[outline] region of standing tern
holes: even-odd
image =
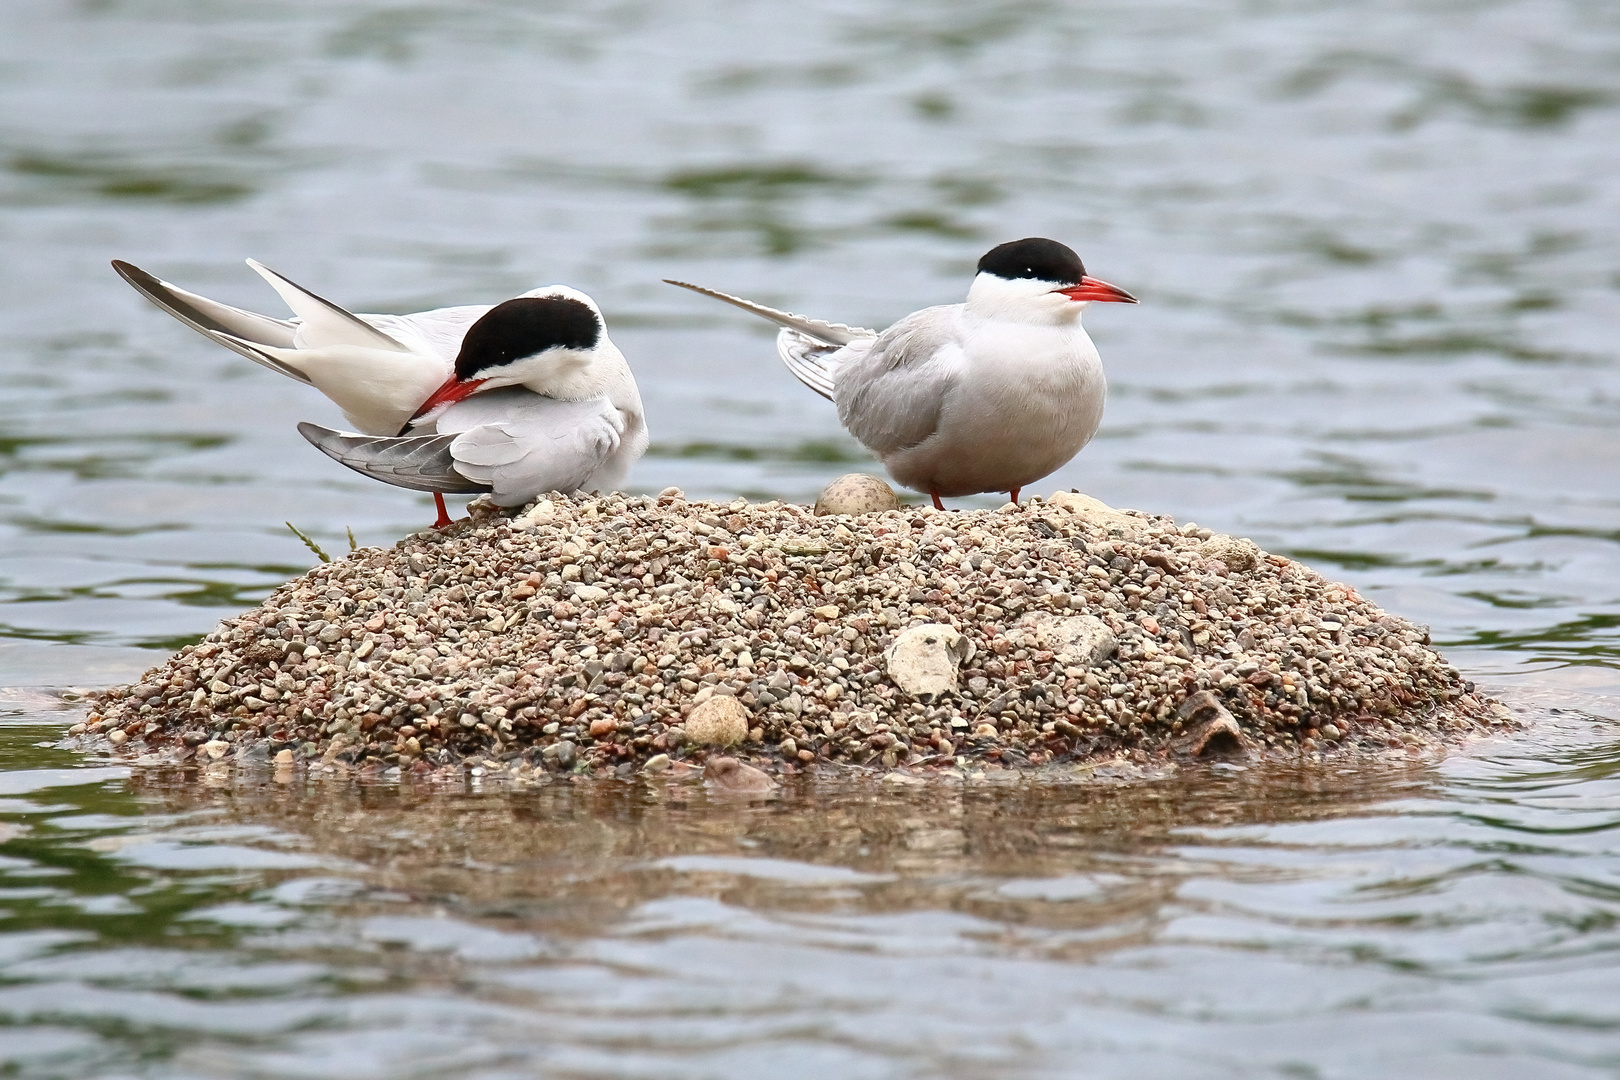
[[[355,315],[249,259],[295,313],[295,319],[275,319],[192,294],[119,260],[112,265],[130,284],[164,310],[218,343],[262,365],[314,386],[337,404],[359,433],[346,433],[302,423],[299,431],[325,453],[351,468],[393,485],[434,493],[439,527],[450,524],[443,493],[490,492],[498,505],[519,505],[546,491],[617,486],[649,440],[636,383],[623,356],[608,338],[600,310],[587,294],[559,285],[537,289],[501,304],[451,307],[406,315]]]
[[[1099,426],[1107,387],[1098,352],[1079,320],[1089,302],[1138,302],[1126,291],[1088,275],[1075,251],[1051,239],[1029,238],[999,245],[981,257],[965,303],[923,308],[880,332],[799,316],[696,285],[665,279],[670,283],[729,303],[778,324],[777,352],[791,373],[807,386],[835,403],[842,426],[880,459],[897,482],[931,497],[936,508],[945,509],[940,498],[1006,490],[1016,504],[1021,489],[1060,468],[1085,447]]]

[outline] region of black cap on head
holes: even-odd
[[[1065,285],[1077,285],[1085,273],[1080,257],[1070,248],[1058,242],[1043,238],[1027,238],[998,245],[983,256],[977,266],[978,271],[1009,280],[1022,278]]]
[[[591,349],[598,343],[603,328],[597,314],[583,302],[567,297],[515,298],[495,306],[468,329],[455,364],[456,377],[463,381],[480,377],[479,373],[552,348]]]

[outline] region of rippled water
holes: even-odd
[[[95,685],[126,678],[311,563],[288,519],[330,547],[389,542],[429,521],[427,501],[337,470],[295,435],[297,420],[338,421],[318,395],[215,348],[147,305],[107,269],[116,256],[224,300],[276,312],[275,298],[240,262],[251,255],[341,303],[369,311],[487,300],[562,279],[597,296],[642,385],[655,440],[633,487],[800,498],[866,460],[822,403],[778,368],[766,328],[658,282],[683,277],[841,321],[880,325],[916,307],[959,299],[976,256],[1000,239],[1051,234],[1145,303],[1088,314],[1112,383],[1102,434],[1050,483],[1255,537],[1426,623],[1456,661],[1535,721],[1527,735],[1453,760],[940,791],[820,785],[759,806],[715,805],[682,785],[434,792],[106,770],[48,746],[73,714],[28,691],[0,704],[0,1069],[28,1075],[1231,1076],[1615,1076],[1620,1070],[1614,871],[1620,505],[1610,481],[1620,446],[1620,8],[1597,0],[1213,2],[428,3],[15,0],[0,23],[0,686]]]

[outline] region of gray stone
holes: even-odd
[[[1117,647],[1117,640],[1111,629],[1100,618],[1091,615],[1069,616],[1055,616],[1042,613],[1030,619],[1030,627],[1037,644],[1053,653],[1058,663],[1066,667],[1088,668],[1101,663],[1113,655]]]

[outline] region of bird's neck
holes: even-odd
[[[570,350],[554,350],[529,360],[516,370],[489,378],[489,386],[510,385],[522,386],[537,394],[562,400],[583,400],[601,395],[616,376],[616,369],[625,365],[622,356],[612,347],[587,353]]]
[[[1078,326],[1081,313],[1086,305],[1054,291],[1055,286],[1026,279],[1006,280],[987,274],[980,274],[971,285],[965,303],[968,314],[983,320],[1014,323],[1034,326],[1071,327]]]

